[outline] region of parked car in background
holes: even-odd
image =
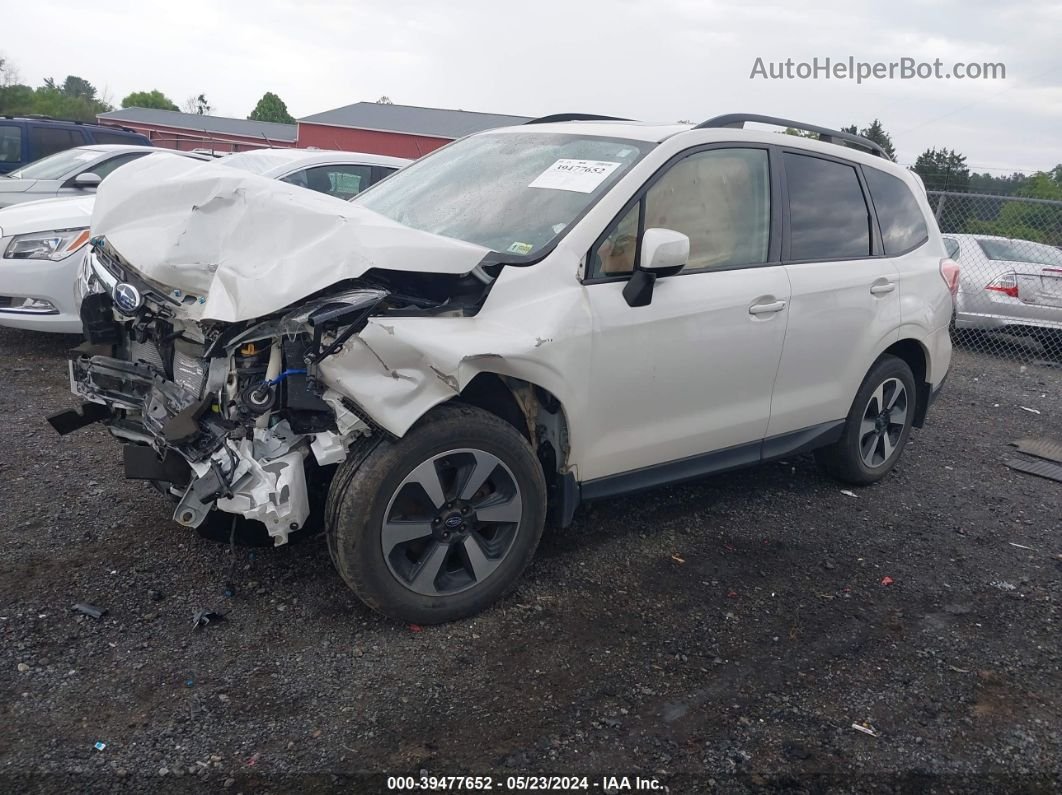
[[[83,196],[27,202],[0,210],[0,326],[61,333],[80,333],[82,329],[75,286],[89,236],[88,229],[96,194],[88,190]],[[216,160],[226,166],[305,187],[346,200],[411,161],[351,152],[286,149],[236,153]],[[112,147],[102,154],[85,160],[81,168],[109,173],[122,165],[151,153],[175,154],[200,160],[214,160],[213,155],[164,149]],[[100,147],[86,147],[85,153],[96,153]],[[65,152],[52,157],[64,159]],[[0,177],[0,190],[5,181]]]
[[[128,128],[41,117],[0,116],[0,174],[8,173],[54,153],[89,144],[108,144],[152,146],[148,138]]]
[[[52,154],[0,177],[0,209],[19,203],[49,198],[80,196],[93,193],[102,181],[116,169],[136,159],[157,151],[172,151],[137,145],[100,144],[76,147]]]
[[[123,444],[127,475],[166,484],[180,525],[200,528],[214,510],[261,522],[278,545],[306,524],[314,503],[324,515],[329,551],[341,578],[370,606],[403,622],[436,623],[474,614],[512,589],[532,557],[547,521],[566,527],[580,501],[608,498],[809,450],[839,480],[864,486],[887,476],[944,382],[952,356],[948,331],[959,268],[947,256],[925,193],[912,175],[866,138],[780,119],[730,114],[693,125],[545,119],[468,136],[422,158],[346,204],[237,175],[215,163],[196,167],[161,159],[133,164],[105,186],[96,204],[81,314],[92,350],[71,362],[71,383],[83,406],[49,419],[61,434],[101,420]],[[837,143],[741,128],[747,121],[802,128]],[[151,219],[139,217],[140,202],[151,202]]]
[[[1053,246],[1026,240],[984,235],[950,234],[943,237],[949,255],[960,263],[960,283],[956,301],[955,328],[960,331],[1001,331],[1021,335],[1057,337],[1062,334],[1062,251]]]
[[[260,175],[347,200],[411,162],[407,159],[353,152],[301,149],[272,149],[236,153],[222,158],[225,165],[246,170]]]

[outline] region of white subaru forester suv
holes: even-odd
[[[512,589],[534,554],[545,524],[568,525],[580,504],[811,450],[829,473],[850,484],[871,484],[889,473],[944,382],[952,354],[948,330],[958,280],[918,180],[864,138],[780,119],[730,114],[692,127],[564,115],[473,135],[437,150],[346,204],[219,166],[154,157],[121,169],[99,191],[92,227],[95,236],[81,284],[86,343],[71,354],[71,380],[83,408],[49,418],[61,434],[100,420],[125,444],[126,476],[151,480],[177,502],[175,521],[196,528],[225,512],[261,522],[279,545],[321,510],[331,556],[342,578],[370,607],[407,622],[438,623],[474,614]],[[819,140],[743,129],[748,121],[809,129]]]

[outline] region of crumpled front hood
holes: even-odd
[[[87,227],[91,217],[95,196],[90,196],[55,198],[26,202],[0,209],[0,236],[8,236],[64,229]]]
[[[102,235],[126,263],[151,282],[199,299],[184,303],[179,311],[188,319],[233,322],[257,318],[279,310],[308,295],[374,268],[453,274],[469,273],[484,257],[489,249],[405,227],[358,205],[225,166],[222,162],[199,163],[182,158],[146,157],[117,170],[99,187],[91,225],[93,235]]]

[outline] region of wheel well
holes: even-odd
[[[927,381],[927,358],[924,347],[915,339],[904,339],[892,344],[884,353],[902,359],[910,368],[915,378],[916,396],[915,416],[913,421],[914,427],[922,427],[928,410],[931,386]]]
[[[568,450],[568,427],[562,404],[550,391],[524,380],[492,373],[479,373],[462,391],[459,400],[493,414],[511,425],[529,441],[542,467],[548,489],[548,498],[551,521],[562,526],[570,524],[578,499],[575,478],[567,468]]]
[[[461,401],[485,410],[510,424],[534,445],[531,429],[527,417],[517,401],[512,391],[499,376],[492,373],[479,373],[464,389],[461,394]]]

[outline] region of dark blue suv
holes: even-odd
[[[128,128],[108,126],[42,117],[24,117],[0,116],[0,174],[6,173],[51,154],[71,148],[88,144],[118,144],[151,146],[148,138]]]

